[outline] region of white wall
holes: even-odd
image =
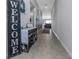
[[[37,12],[37,18],[36,22],[38,23],[35,24],[39,25],[43,23],[41,11],[39,9]]]
[[[36,20],[37,12],[36,8],[34,8],[34,27],[36,27]]]
[[[26,26],[27,23],[30,23],[30,0],[24,0],[25,2],[25,13],[21,13],[21,26]]]
[[[37,13],[37,9],[35,8],[34,7],[32,11],[31,9],[31,14],[33,15],[30,16],[32,21],[31,23],[32,23],[34,27],[36,27],[36,23]]]
[[[53,30],[56,34],[58,38],[66,50],[69,54],[71,57],[72,53],[72,0],[56,0],[55,5],[55,10],[52,11],[52,27]],[[55,15],[53,12],[53,11],[55,11]]]

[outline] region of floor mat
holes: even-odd
[[[50,29],[44,29],[42,33],[50,33]]]

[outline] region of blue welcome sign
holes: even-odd
[[[8,23],[7,21],[8,26],[7,24],[8,30],[7,28],[8,32],[8,58],[15,56],[21,53],[21,49],[19,48],[21,48],[20,43],[21,45],[20,41],[21,43],[21,35],[20,31],[21,33],[20,28],[20,13],[19,0],[7,0],[7,14],[8,20],[7,18]]]

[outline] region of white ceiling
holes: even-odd
[[[42,12],[50,12],[51,11],[54,3],[54,0],[36,0],[36,1],[40,9],[42,10]],[[45,5],[47,5],[45,6]],[[47,6],[47,7],[46,6]],[[45,8],[46,7],[46,8]]]
[[[31,0],[32,3],[36,5],[36,7],[38,7],[43,13],[43,11],[46,12],[50,12],[51,11],[54,4],[54,1],[56,0]],[[47,5],[47,8],[45,8],[45,5]]]
[[[37,9],[38,7],[40,11],[41,10],[43,15],[45,16],[50,15],[51,15],[51,13],[55,0],[31,0],[33,3],[34,1],[34,3],[37,7]]]

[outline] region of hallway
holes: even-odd
[[[39,32],[38,37],[38,39],[35,43],[31,48],[29,52],[30,53],[23,53],[20,55],[16,56],[10,59],[71,59],[65,50],[60,43],[56,38],[53,38],[53,35],[52,35],[48,33],[43,33]]]

